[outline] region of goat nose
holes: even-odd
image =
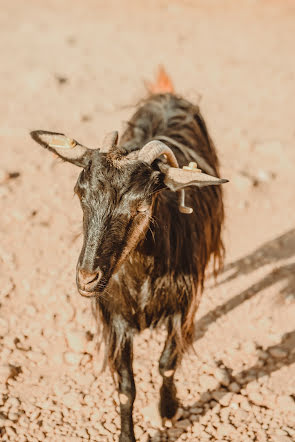
[[[93,272],[89,272],[89,271],[83,269],[79,269],[78,272],[78,281],[80,286],[82,290],[90,291],[94,288],[101,278],[102,274],[101,270],[99,269]]]

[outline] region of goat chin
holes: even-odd
[[[96,292],[89,292],[82,290],[78,290],[79,294],[84,297],[91,298],[95,297],[99,294]]]

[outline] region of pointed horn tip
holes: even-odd
[[[220,179],[222,185],[223,184],[227,183],[230,181],[227,179]]]

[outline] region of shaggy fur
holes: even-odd
[[[116,281],[108,287],[108,293],[114,293],[111,303],[110,298],[96,300],[97,309],[103,315],[104,339],[109,348],[108,355],[112,367],[115,360],[120,354],[124,341],[129,339],[134,331],[138,331],[145,327],[154,326],[164,319],[171,319],[172,333],[176,335],[176,352],[182,354],[191,343],[194,331],[194,318],[203,288],[205,272],[209,259],[213,257],[216,274],[223,261],[224,249],[221,237],[221,230],[224,218],[221,186],[212,186],[199,189],[194,187],[186,191],[186,203],[195,210],[191,215],[181,214],[178,209],[177,194],[167,190],[158,193],[155,199],[149,230],[121,268]],[[201,155],[219,176],[219,165],[215,150],[198,107],[184,99],[169,93],[154,95],[147,99],[130,120],[120,142],[121,154],[126,155],[136,149],[140,148],[150,140],[162,135],[167,136],[189,147]],[[181,151],[170,144],[180,166],[187,164],[188,160],[194,160],[190,153]],[[118,332],[114,326],[114,311],[118,310],[112,303],[118,304],[123,322],[127,324],[125,330],[120,326]]]
[[[132,414],[135,390],[132,366],[133,353],[132,344],[134,334],[148,327],[154,327],[160,323],[167,325],[167,338],[159,363],[159,371],[163,378],[159,406],[162,418],[170,418],[175,415],[178,405],[173,377],[182,355],[190,347],[194,334],[194,318],[203,289],[206,268],[212,257],[216,274],[222,264],[224,251],[221,235],[224,215],[221,186],[191,187],[186,188],[186,204],[193,209],[193,213],[188,215],[179,212],[178,194],[168,189],[163,160],[157,159],[151,164],[138,159],[138,151],[151,140],[164,137],[177,159],[180,167],[201,157],[202,161],[215,176],[219,176],[219,166],[215,150],[198,107],[170,92],[152,95],[142,103],[130,121],[117,147],[117,134],[111,134],[104,142],[111,150],[91,150],[60,134],[42,131],[32,131],[32,137],[43,146],[83,169],[74,189],[80,200],[83,212],[83,226],[84,240],[77,266],[77,286],[83,296],[93,297],[95,314],[102,329],[102,335],[107,349],[106,354],[112,371],[117,377],[120,402],[121,428],[120,442],[135,442]],[[163,83],[168,90],[172,86],[165,76]]]

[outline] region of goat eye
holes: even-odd
[[[150,206],[146,204],[142,204],[137,207],[137,212],[142,213],[144,213],[148,211],[150,207]]]

